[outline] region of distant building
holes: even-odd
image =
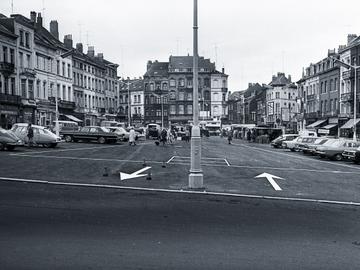
[[[227,105],[228,103],[228,119],[230,124],[243,124],[245,123],[244,110],[244,91],[234,91],[236,92],[229,94]]]
[[[297,107],[297,102],[296,101],[298,94],[297,86],[293,83],[292,83],[290,75],[287,78],[284,73],[279,72],[277,75],[273,76],[268,88],[266,90],[266,104],[267,102],[266,124],[272,127],[284,127],[296,130],[297,126],[296,116],[298,112]]]

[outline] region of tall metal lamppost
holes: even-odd
[[[353,124],[353,140],[357,140],[356,132],[357,132],[356,124],[357,105],[356,107],[357,99],[357,71],[360,67],[360,66],[356,65],[356,57],[355,60],[354,65],[349,64],[342,61],[336,58],[332,57],[330,58],[332,59],[340,64],[345,67],[349,69],[350,68],[354,69],[354,105]]]
[[[193,18],[194,22],[193,31],[193,125],[191,135],[191,164],[189,176],[189,188],[194,189],[199,189],[203,188],[203,173],[201,167],[201,142],[199,122],[199,114],[198,91],[198,20],[197,16],[198,10],[198,1],[194,0]]]

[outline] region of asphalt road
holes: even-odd
[[[247,195],[302,199],[338,201],[348,203],[360,203],[360,166],[347,162],[336,162],[279,149],[273,149],[268,145],[264,145],[248,143],[241,140],[234,140],[232,145],[228,145],[225,139],[217,137],[203,138],[202,149],[205,191]],[[20,148],[14,152],[0,152],[0,180],[4,178],[90,184],[122,186],[144,188],[181,190],[186,188],[188,183],[188,173],[190,166],[190,147],[189,143],[178,141],[174,145],[156,146],[153,141],[145,141],[134,147],[126,144],[120,145],[107,145],[76,143],[62,143],[59,148],[51,149],[36,148],[32,149]],[[120,181],[120,172],[133,173],[143,168],[144,159],[147,166],[151,166],[152,181],[147,181],[145,177]],[[254,178],[265,172],[282,178],[275,180],[282,191],[278,191],[264,178]],[[109,177],[103,177],[105,167],[109,168]]]
[[[28,183],[0,181],[0,270],[13,269],[211,269],[358,269],[360,260],[360,221],[359,208],[355,206],[240,198],[192,194],[175,194],[163,192],[150,192]]]

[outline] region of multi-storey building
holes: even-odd
[[[228,109],[227,105],[228,97],[228,92],[227,81],[228,75],[225,74],[224,68],[223,67],[222,72],[214,71],[211,75],[211,117],[224,120],[228,120]]]
[[[176,100],[176,89],[177,83],[174,78],[169,78],[169,62],[148,61],[147,66],[147,70],[144,76],[144,102],[145,120],[145,124],[152,123],[163,124],[164,126],[168,126],[169,122],[169,100],[174,101]],[[176,108],[171,106],[170,113],[176,114]],[[183,80],[181,83],[181,87],[185,87],[185,83]],[[183,91],[180,97],[184,101],[184,93]],[[184,105],[181,109],[182,114],[184,114]]]
[[[265,95],[264,94],[267,88],[265,85],[261,85],[258,83],[249,83],[249,84],[248,88],[244,91],[244,101],[243,110],[244,124],[257,124],[259,120],[258,118],[259,116],[257,110],[258,110],[258,106],[259,100],[264,99]]]
[[[357,113],[356,117],[357,133],[357,137],[360,137],[360,123],[359,125],[360,119],[359,120],[360,112],[359,113],[360,106],[359,89],[360,77],[360,73],[358,68],[357,73],[356,90],[355,87],[355,74],[354,69],[350,69],[342,65],[340,68],[340,109],[339,122],[344,125],[340,125],[342,136],[351,137],[353,136],[354,119],[354,90],[357,96],[356,109]],[[360,38],[355,35],[348,35],[348,41],[346,46],[340,46],[339,51],[339,56],[341,61],[354,66],[360,66]]]
[[[118,112],[119,110],[118,116],[121,121],[129,123],[134,126],[139,126],[143,125],[144,121],[144,83],[141,77],[137,79],[137,78],[132,79],[128,78],[124,80],[124,79],[120,82],[119,93],[119,105]],[[130,122],[129,119],[129,113],[128,111],[130,105]]]
[[[16,74],[17,69],[16,56],[15,56],[17,45],[17,40],[18,36],[11,31],[6,27],[1,24],[2,20],[0,18],[0,127],[7,128],[11,127],[11,125],[17,122],[19,118],[20,102],[21,104],[20,94],[16,85],[18,82]],[[0,15],[3,19],[2,15]]]
[[[297,104],[296,100],[298,93],[297,86],[293,83],[292,83],[290,75],[287,78],[284,73],[279,73],[275,76],[273,76],[269,86],[266,91],[266,100],[267,106],[266,121],[267,125],[274,127],[285,127],[296,130],[297,124],[295,116],[297,115]]]
[[[299,129],[312,128],[318,130],[318,134],[334,135],[338,135],[338,128],[339,120],[338,116],[339,112],[339,91],[340,79],[339,81],[340,69],[336,61],[339,57],[335,50],[328,50],[328,56],[320,61],[307,67],[298,83],[299,88],[298,101],[299,112],[302,108],[303,113],[300,113],[301,117],[299,117]]]
[[[227,105],[228,103],[228,118],[230,123],[233,124],[243,124],[245,123],[244,112],[244,91],[237,91],[230,94],[229,95]]]
[[[193,120],[193,60],[192,56],[170,56],[169,62],[153,62],[149,61],[147,65],[147,71],[144,76],[145,114],[145,123],[155,122],[160,124],[163,120],[166,127],[168,123],[177,124],[187,124]],[[214,117],[225,119],[227,116],[227,80],[228,76],[222,72],[216,71],[215,66],[210,60],[203,57],[199,57],[199,76],[198,80],[200,112],[200,119],[210,119]]]

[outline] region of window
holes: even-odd
[[[190,88],[192,87],[193,83],[193,79],[191,78],[187,78],[187,87]]]
[[[47,90],[46,92],[47,83],[45,80],[43,83],[43,98],[46,99],[46,94]]]
[[[26,87],[26,79],[21,79],[21,87],[22,97],[27,98]]]
[[[36,92],[36,97],[39,98],[40,98],[40,87],[41,83],[40,80],[37,80],[36,89],[37,89]]]
[[[15,78],[11,78],[11,94],[13,95],[17,94],[15,92]]]
[[[187,105],[187,114],[192,114],[193,113],[193,109],[192,105]]]
[[[26,55],[27,59],[27,68],[31,68],[31,55],[28,54]]]
[[[66,100],[66,88],[64,84],[62,87],[62,99],[65,100]]]
[[[161,110],[159,109],[157,110],[156,111],[156,116],[161,116]]]
[[[71,101],[71,88],[69,85],[68,90],[68,100]]]
[[[170,79],[170,87],[175,87],[176,85],[176,81],[174,79]]]
[[[4,62],[8,62],[7,51],[7,47],[5,46],[3,46],[3,60]]]
[[[69,78],[71,75],[71,69],[70,64],[67,64],[67,71],[68,73],[67,74]]]
[[[20,40],[20,45],[23,46],[24,46],[24,33],[21,29],[19,32]]]
[[[61,61],[57,60],[57,70],[56,68],[57,72],[57,75],[60,75],[60,62]]]
[[[280,98],[280,94],[281,93],[277,92],[274,94],[276,95],[276,99],[279,99]]]
[[[175,105],[170,105],[170,113],[171,115],[175,115],[176,113],[176,109]]]
[[[25,35],[25,46],[28,48],[30,48],[30,43],[29,45],[30,38],[30,34],[26,32]]]
[[[34,99],[34,94],[33,85],[35,83],[31,80],[29,80],[28,83],[28,89],[29,99]]]
[[[177,99],[182,100],[184,100],[184,92],[179,92],[178,96],[179,94],[179,98]]]
[[[19,65],[22,69],[24,66],[24,64],[23,59],[24,61],[23,57],[23,53],[21,52],[19,52]]]
[[[188,93],[187,94],[187,100],[190,101],[193,99],[193,94],[194,93],[190,92]]]
[[[185,85],[185,81],[182,77],[180,80],[179,78],[179,87],[184,87]]]
[[[14,49],[10,49],[10,63],[14,64],[14,60],[15,62],[14,57]]]
[[[179,107],[179,114],[182,115],[184,114],[184,105],[179,105],[178,109]]]
[[[66,77],[64,76],[66,76],[65,71],[65,64],[63,61],[62,66],[62,76]]]
[[[210,87],[210,82],[209,78],[205,78],[204,81],[204,87]]]

